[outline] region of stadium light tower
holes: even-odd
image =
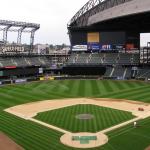
[[[14,21],[4,20],[0,20],[0,31],[3,31],[3,41],[6,45],[7,41],[7,38],[8,32],[18,32],[17,40],[17,44],[21,44],[22,34],[23,32],[27,33],[31,33],[30,40],[30,47],[31,47],[30,51],[31,53],[33,49],[34,39],[35,32],[40,28],[40,24],[31,23],[23,22]],[[17,29],[12,29],[12,27],[16,27],[15,28],[17,27]],[[6,27],[3,27],[4,26]]]
[[[25,26],[21,28],[18,30],[18,31],[17,44],[21,44],[22,33],[23,31],[26,27]]]
[[[12,25],[8,25],[8,26],[4,28],[3,33],[3,42],[6,43],[7,43],[7,39],[8,31],[11,26]]]

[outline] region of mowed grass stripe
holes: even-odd
[[[118,97],[122,95],[122,98],[127,99],[128,95],[133,99],[146,102],[150,102],[149,99],[150,95],[148,91],[150,85],[146,83],[142,82],[118,81],[107,81],[113,90],[107,89],[107,86],[103,86],[106,81],[100,81],[96,80],[90,81],[90,82],[85,80],[85,84],[88,82],[90,87],[87,91],[84,87],[84,94],[81,94],[79,92],[79,85],[81,87],[82,83],[78,80],[72,80],[71,83],[68,79],[68,82],[64,81],[63,82],[64,85],[69,88],[69,92],[60,88],[57,88],[57,91],[52,89],[59,86],[59,80],[56,84],[55,81],[37,82],[30,83],[26,84],[0,87],[0,130],[7,134],[25,148],[25,150],[59,150],[57,149],[66,150],[74,150],[73,148],[67,147],[60,143],[59,139],[62,134],[52,130],[46,128],[35,123],[26,121],[13,116],[3,112],[2,109],[15,105],[30,102],[41,100],[49,99],[53,99],[65,97],[86,97],[88,91],[91,87],[91,94],[90,92],[91,97],[110,97],[114,98],[118,96]],[[132,130],[133,126],[132,124],[113,132],[109,133],[110,138],[109,143],[104,146],[100,148],[94,148],[94,150],[112,150],[115,146],[116,150],[134,150],[132,149],[140,150],[144,149],[150,144],[150,140],[148,139],[150,131],[150,118],[140,122],[140,128],[134,129],[133,133]],[[71,126],[77,131],[79,123],[74,124],[70,121]],[[27,98],[20,95],[21,91],[25,95],[31,94],[33,96]],[[93,121],[93,127],[95,131],[97,129],[98,123]],[[119,90],[118,82],[121,85],[123,89]],[[98,88],[94,88],[97,82]],[[89,128],[91,128],[91,122],[89,122]],[[126,115],[123,115],[122,118],[126,118]],[[82,87],[80,90],[81,93],[82,93]],[[113,115],[110,120],[112,121]],[[120,118],[119,116],[114,119]],[[69,112],[72,113],[71,109]],[[35,145],[39,142],[40,144]],[[134,143],[135,147],[132,146]],[[93,111],[96,112],[94,108]],[[99,91],[96,90],[99,88]],[[141,94],[139,95],[139,91]],[[105,116],[103,119],[105,120]],[[114,136],[118,134],[118,136]],[[136,91],[136,93],[133,92]]]
[[[146,89],[144,88],[138,92],[133,92],[133,94],[130,94],[128,95],[129,99],[135,100],[133,99],[138,99],[142,101],[142,100],[144,97],[148,97],[150,95],[149,90],[150,92],[150,88]]]
[[[58,136],[59,138],[61,134],[57,134],[57,132],[50,130],[42,126],[40,126],[29,121],[25,121],[18,118],[14,117],[13,116],[9,117],[7,115],[3,115],[5,116],[4,120],[1,121],[1,126],[5,126],[4,127],[1,131],[5,132],[6,133],[11,133],[10,135],[13,139],[17,139],[17,141],[19,140],[18,144],[22,145],[22,143],[26,144],[23,146],[28,150],[42,149],[46,150],[51,149],[52,144],[54,149],[55,148],[56,149],[60,147],[55,143],[58,143],[58,141],[52,139],[59,139]],[[23,141],[25,140],[26,142]],[[10,123],[11,121],[11,125]]]
[[[119,90],[123,91],[122,90],[127,90],[128,88],[132,88],[128,86],[128,83],[126,86],[121,86],[122,83],[122,85],[124,85],[124,81],[119,81],[121,82],[117,81],[112,81],[102,80],[104,81],[99,81],[99,86],[101,90],[100,89],[101,93],[102,94],[98,94],[94,96],[98,97],[102,96],[106,94],[107,96],[110,92],[110,94],[115,92],[116,92],[116,93],[121,91]],[[120,86],[122,87],[122,88],[122,89],[119,88]],[[123,87],[127,87],[125,88],[123,88]],[[108,85],[109,82],[109,87]],[[118,85],[119,83],[120,85]]]
[[[119,91],[122,90],[126,89],[126,86],[125,88],[124,83],[117,81],[112,82],[113,84],[113,88]]]
[[[146,93],[144,92],[148,93],[146,92],[150,91],[150,87],[149,86],[147,87],[143,87],[137,90],[131,90],[127,92],[121,93],[122,94],[118,93],[119,94],[114,97],[117,98],[122,98],[127,97],[127,99],[131,99],[137,96],[138,95],[143,94],[143,92]]]
[[[99,83],[100,83],[99,80],[91,80],[91,84],[90,82],[91,86],[91,90],[92,94],[91,96],[93,97],[93,95],[101,94],[101,89]]]
[[[78,91],[78,95],[81,97],[84,97],[85,96],[84,92],[85,94],[85,82],[87,81],[83,80],[80,80],[79,83]]]
[[[34,117],[35,118],[42,121],[66,130],[74,132],[89,132],[87,131],[94,132],[99,131],[122,122],[125,121],[132,119],[133,117],[131,113],[113,109],[109,108],[101,107],[93,105],[76,105],[74,106],[70,106],[65,108],[61,108],[56,110],[53,110],[41,113]],[[96,120],[96,125],[98,126],[93,125],[93,123],[92,119],[90,120],[84,120],[76,119],[76,115],[78,115],[79,114],[90,114],[94,115],[94,119]],[[72,126],[70,126],[70,122],[73,122],[74,126],[76,126],[76,128],[75,128]],[[73,108],[74,115],[72,112],[71,114]],[[128,117],[123,117],[125,115]],[[92,126],[91,124],[90,122],[92,122]],[[97,111],[94,110],[98,109],[97,110]],[[47,117],[44,116],[46,115]]]
[[[72,80],[70,80],[69,90],[70,92],[69,91],[70,97],[74,96],[72,97],[81,97],[78,95],[78,91],[80,84],[80,80],[76,80],[75,82]]]
[[[99,95],[107,93],[107,87],[105,85],[105,81],[98,81],[98,85],[100,90],[100,94],[97,95]],[[93,96],[94,96],[94,95],[93,94]]]
[[[148,103],[150,103],[150,97],[149,99],[150,95],[149,94],[147,95],[145,94],[141,101]]]
[[[148,147],[150,139],[149,140],[150,134],[150,130],[149,126],[150,122],[150,118],[148,118],[143,120],[142,120],[138,122],[141,127],[138,128],[134,128],[133,125],[134,124],[130,124],[125,127],[118,129],[109,133],[108,134],[110,138],[109,143],[109,144],[117,146],[116,148],[120,150],[123,148],[123,149],[127,149],[131,150],[134,149],[139,150],[143,150],[147,147]],[[107,149],[108,145],[108,144],[107,144],[102,147],[105,149]],[[134,145],[134,146],[131,145],[135,144]],[[144,127],[144,131],[143,129]],[[130,141],[132,142],[129,142]],[[120,144],[117,144],[118,143]]]
[[[85,82],[85,86],[84,86],[86,93],[85,91],[84,97],[91,97],[92,95],[92,85],[95,84],[91,81],[93,80],[88,80],[88,82]]]
[[[102,82],[105,88],[105,91],[109,92],[113,92],[114,91],[113,88],[114,90],[112,83],[113,82],[110,82],[107,80]]]
[[[144,86],[143,88],[143,86],[141,87],[133,88],[120,91],[115,92],[117,91],[114,92],[102,95],[100,96],[102,97],[115,98],[119,97],[120,96],[121,96],[125,99],[127,99],[128,94],[132,93],[133,92],[137,92],[141,90],[149,88],[149,84],[148,86]]]

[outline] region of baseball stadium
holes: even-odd
[[[70,39],[71,49],[67,54],[38,54],[34,53],[34,36],[36,31],[40,29],[40,24],[5,20],[0,20],[0,30],[3,31],[3,39],[0,43],[0,150],[80,150],[84,149],[89,150],[150,150],[150,52],[150,42],[148,42],[146,47],[141,47],[140,42],[140,33],[150,33],[150,0],[89,0],[72,18],[67,25],[68,33]],[[18,32],[17,43],[11,45],[7,43],[7,32]],[[21,42],[23,32],[30,34],[30,45],[26,51]]]

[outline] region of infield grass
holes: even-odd
[[[11,85],[0,87],[0,131],[5,133],[23,147],[27,150],[76,150],[73,148],[67,147],[60,143],[60,136],[63,134],[37,124],[33,122],[22,119],[2,111],[6,108],[21,104],[42,100],[53,99],[69,98],[84,97],[99,97],[121,98],[126,99],[146,102],[150,103],[150,84],[142,82],[119,81],[81,80],[66,80],[64,81],[56,81],[38,82],[19,85]],[[100,148],[95,148],[91,150],[143,150],[150,145],[150,118],[146,119],[140,121],[141,127],[137,128],[133,128],[133,125],[129,125],[109,133],[108,134],[110,138],[108,143]]]

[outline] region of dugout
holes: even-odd
[[[20,68],[13,66],[10,67],[0,68],[0,79],[6,79],[15,77],[17,77],[15,78],[22,77],[37,76],[39,73],[39,68],[38,66],[24,67],[18,67]]]

